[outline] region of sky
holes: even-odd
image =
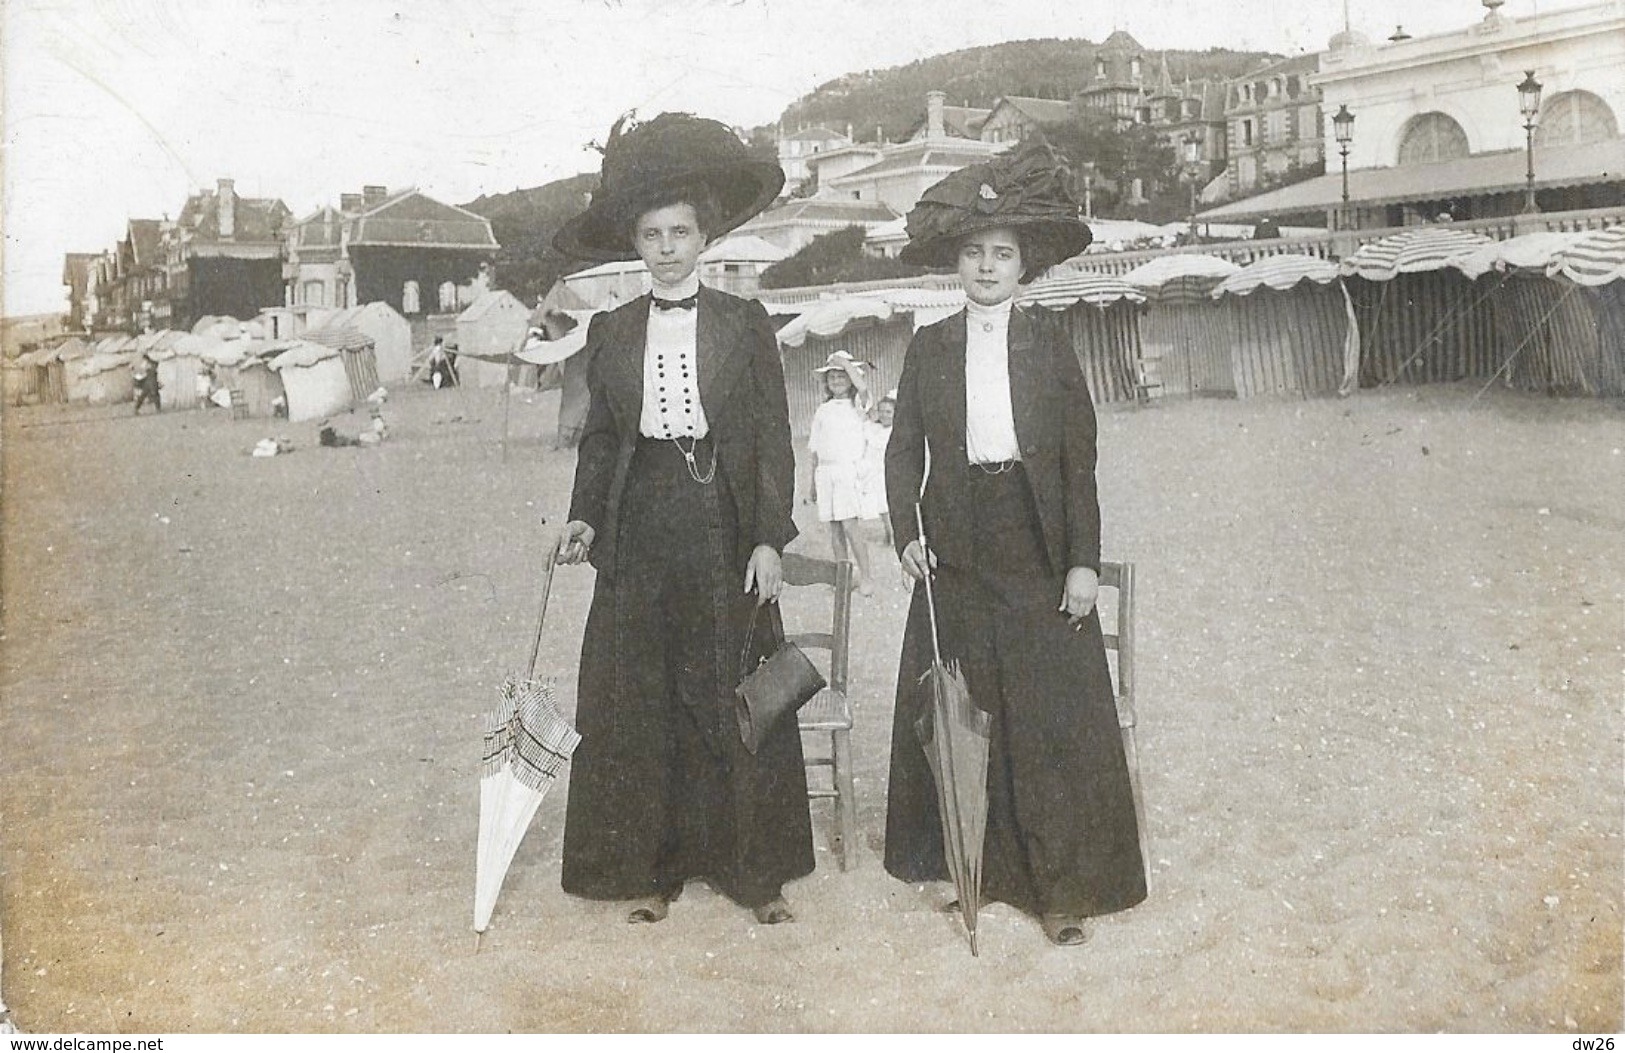
[[[771,123],[791,101],[843,73],[889,67],[960,48],[1042,37],[1100,39],[1125,29],[1149,50],[1222,47],[1294,54],[1320,49],[1343,24],[1345,0],[928,0],[218,0],[7,0],[0,4],[0,43],[4,253],[1,315],[64,311],[63,255],[106,250],[124,235],[128,219],[175,215],[189,194],[231,177],[240,196],[279,197],[300,217],[368,184],[416,188],[452,204],[596,169],[596,155],[584,149],[629,108],[646,117],[667,110],[689,111],[743,127]],[[1459,28],[1484,14],[1476,0],[1346,0],[1353,27],[1380,41],[1399,24],[1417,36]],[[1515,17],[1574,4],[1574,0],[1510,0],[1502,12]]]

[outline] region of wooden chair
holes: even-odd
[[[1142,355],[1137,364],[1135,382],[1135,397],[1137,405],[1148,405],[1154,397],[1159,395],[1163,387],[1160,372],[1160,356],[1148,356]]]
[[[246,419],[250,416],[250,410],[241,387],[230,387],[228,391],[231,420]]]
[[[1110,657],[1114,657],[1114,691],[1119,725],[1128,762],[1142,857],[1149,888],[1151,864],[1146,818],[1135,733],[1137,718],[1135,706],[1135,678],[1134,565],[1129,562],[1102,562],[1100,581],[1101,589],[1115,589],[1117,601],[1112,631],[1106,633],[1103,622],[1103,637]],[[1098,609],[1106,610],[1104,603],[1097,602]]]
[[[823,650],[829,653],[826,677],[829,685],[800,710],[797,721],[804,735],[830,735],[829,752],[807,753],[807,768],[831,770],[828,787],[809,777],[809,799],[833,799],[835,806],[835,848],[841,869],[848,870],[853,860],[857,833],[851,743],[853,716],[848,690],[848,666],[853,566],[848,560],[839,562],[786,552],[781,563],[786,587],[831,586],[831,630],[818,632],[785,632],[788,640],[806,650]]]

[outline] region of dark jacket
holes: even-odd
[[[1100,518],[1095,478],[1096,422],[1089,391],[1065,331],[1057,318],[1039,307],[1013,310],[1009,330],[1009,368],[1014,424],[1026,475],[1033,493],[1051,569],[1058,577],[1077,565],[1100,569]],[[913,514],[926,468],[927,443],[933,463],[922,504],[929,545],[941,561],[968,567],[975,559],[966,518],[966,314],[962,312],[917,331],[909,347],[898,387],[893,431],[886,452],[886,486],[898,553],[919,535]]]
[[[721,472],[732,494],[739,528],[738,566],[741,574],[755,545],[766,544],[780,552],[798,533],[793,521],[794,463],[782,366],[773,330],[761,304],[703,287],[699,290],[696,349],[699,393]],[[643,296],[592,320],[582,354],[586,356],[590,404],[581,436],[569,519],[585,521],[596,531],[589,562],[601,572],[613,575],[619,509],[629,467],[637,442],[643,395],[643,361],[650,297]]]

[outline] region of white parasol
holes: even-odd
[[[480,810],[476,862],[474,931],[481,935],[487,928],[508,869],[543,798],[565,768],[581,736],[560,713],[551,686],[536,679],[535,672],[558,547],[556,542],[546,553],[547,566],[536,633],[525,679],[508,678],[501,687],[499,704],[486,716],[480,782]]]

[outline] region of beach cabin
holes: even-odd
[[[269,360],[269,368],[280,376],[286,397],[288,418],[292,422],[321,419],[348,410],[353,402],[350,380],[339,349],[304,340],[290,342]]]
[[[456,368],[460,385],[467,387],[501,387],[509,382],[511,368],[509,356],[521,347],[529,327],[530,309],[505,289],[484,293],[456,317]],[[534,384],[535,368],[525,366],[523,370],[512,370],[514,381],[524,383],[521,373],[528,369],[529,382]]]

